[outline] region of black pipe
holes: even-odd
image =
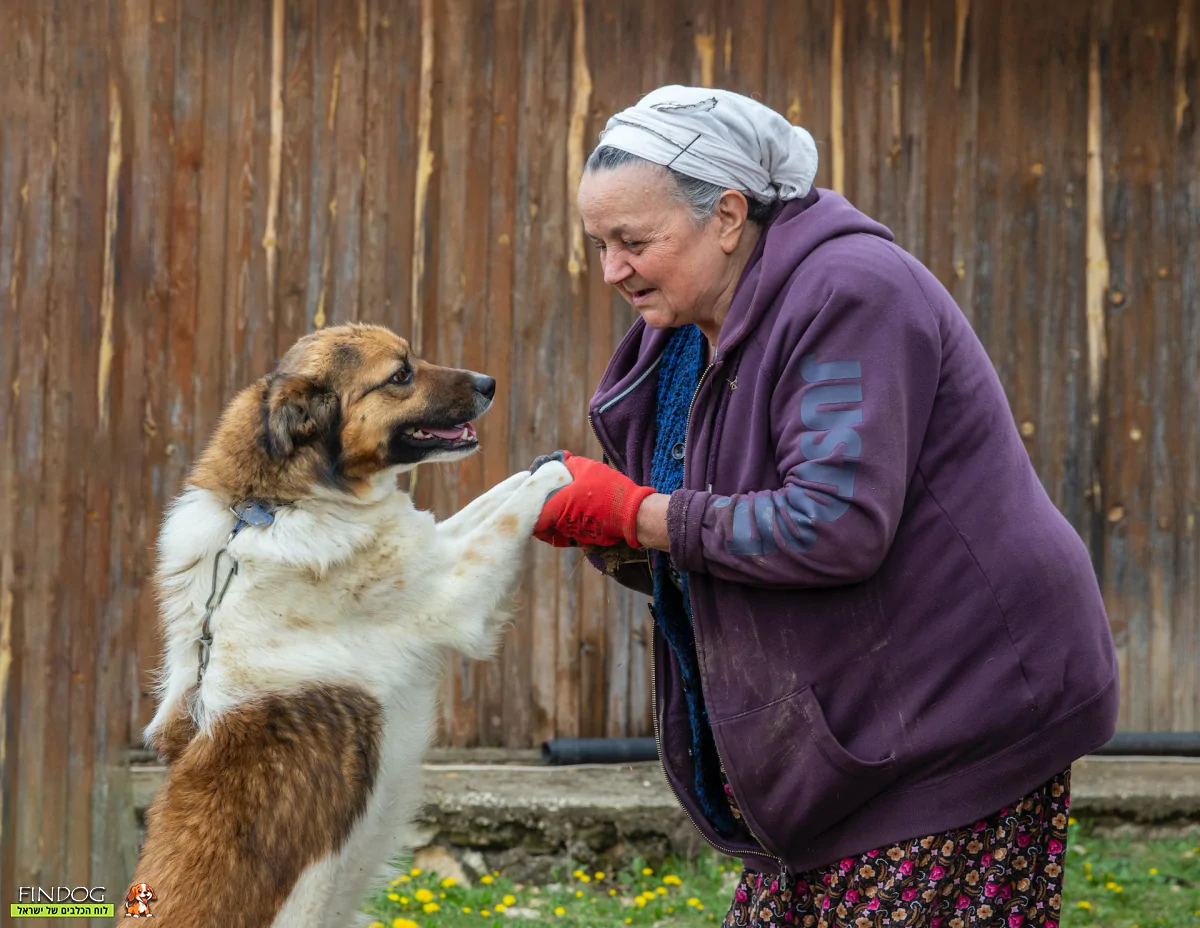
[[[654,737],[633,738],[561,738],[548,741],[542,744],[542,759],[544,764],[553,765],[632,763],[657,760],[658,756]]]
[[[611,764],[643,762],[656,760],[658,756],[654,739],[650,737],[636,738],[570,738],[554,739],[544,743],[541,750],[542,760],[546,765]],[[1107,744],[1092,753],[1101,756],[1177,756],[1200,757],[1200,731],[1192,732],[1120,732]]]
[[[1133,755],[1154,756],[1181,756],[1200,757],[1200,730],[1191,732],[1118,732],[1110,742],[1092,753],[1096,755],[1115,756],[1129,756]]]

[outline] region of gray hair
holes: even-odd
[[[702,223],[714,215],[721,197],[728,188],[689,176],[615,147],[601,145],[594,150],[586,162],[585,171],[589,173],[605,170],[611,170],[630,165],[649,165],[663,170],[673,181],[674,193],[681,202],[689,208],[695,222]],[[748,202],[748,220],[763,227],[775,214],[776,204],[765,202],[743,192]]]

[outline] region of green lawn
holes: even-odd
[[[439,881],[434,875],[414,871],[400,878],[389,891],[379,895],[368,910],[376,919],[375,928],[476,928],[493,919],[516,928],[548,923],[565,928],[632,925],[647,928],[698,928],[722,921],[737,873],[724,858],[706,856],[689,862],[669,862],[657,871],[638,863],[627,871],[613,874],[579,870],[561,875],[556,883],[538,886],[514,884],[498,873],[487,876],[471,888]],[[1200,835],[1188,841],[1135,842],[1095,838],[1086,823],[1072,823],[1062,928],[1200,928]]]

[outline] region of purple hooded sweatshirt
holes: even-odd
[[[1020,798],[1112,738],[1118,711],[1117,665],[1109,626],[1088,551],[1047,496],[1028,458],[990,360],[955,301],[926,268],[893,243],[890,232],[831,191],[817,190],[785,207],[760,240],[739,283],[711,365],[702,376],[689,417],[683,487],[670,496],[668,523],[672,560],[689,584],[703,694],[726,775],[743,817],[734,836],[719,836],[693,797],[689,730],[677,662],[655,629],[655,724],[665,773],[686,811],[710,843],[756,870],[803,872],[884,845],[969,824]],[[591,402],[590,419],[609,462],[640,484],[648,484],[654,443],[657,366],[670,333],[637,320],[617,350]],[[649,593],[649,571],[638,563],[617,571],[619,582]]]

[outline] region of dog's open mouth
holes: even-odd
[[[420,442],[426,442],[451,445],[457,447],[474,444],[478,442],[475,430],[470,423],[463,423],[447,428],[440,428],[426,425],[407,429],[403,433],[405,437]]]

